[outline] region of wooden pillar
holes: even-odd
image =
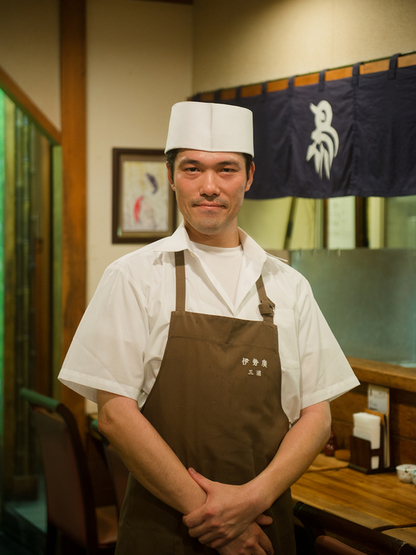
[[[63,355],[65,355],[84,311],[86,300],[86,0],[61,0],[61,101],[62,123],[62,164],[63,168],[62,223],[63,242],[62,247],[62,303],[63,325]],[[83,397],[62,386],[62,400],[75,414],[81,433],[85,431],[85,406]]]

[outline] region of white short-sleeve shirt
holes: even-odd
[[[186,311],[252,320],[261,320],[256,282],[262,273],[267,295],[275,304],[274,321],[278,328],[279,350],[282,368],[282,406],[291,423],[298,419],[301,409],[324,400],[330,400],[357,386],[359,383],[317,305],[307,280],[293,268],[267,253],[240,229],[240,237],[244,252],[234,307],[216,278],[194,252],[185,228],[182,223],[174,234],[118,259],[107,268],[76,332],[63,364],[59,377],[61,382],[92,401],[96,401],[96,390],[103,390],[135,399],[141,408],[154,383],[160,367],[167,341],[171,312],[175,310],[176,290],[174,252],[185,249],[186,277]]]

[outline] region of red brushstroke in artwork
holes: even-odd
[[[134,205],[134,220],[137,222],[141,221],[140,220],[140,216],[141,204],[143,199],[143,195],[136,200],[136,201]]]

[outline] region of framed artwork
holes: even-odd
[[[131,149],[113,148],[113,202],[112,243],[130,243],[151,242],[172,234],[176,225],[176,204],[174,195],[168,180],[166,165],[166,158],[162,150]]]

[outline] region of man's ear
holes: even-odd
[[[168,179],[170,184],[173,191],[175,191],[174,181],[173,178],[172,173],[170,167],[170,166],[167,162],[166,164],[168,175]]]
[[[253,180],[254,173],[255,169],[255,165],[254,162],[252,162],[248,173],[248,177],[246,185],[245,192],[247,192],[250,188],[252,184]]]

